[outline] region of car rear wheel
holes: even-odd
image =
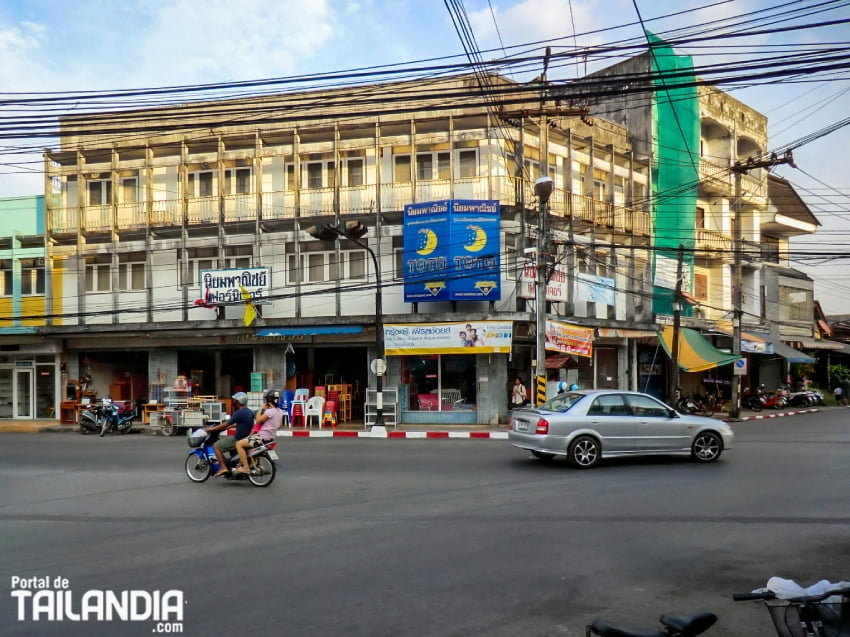
[[[694,459],[700,462],[714,462],[720,457],[722,450],[722,442],[719,436],[712,432],[705,432],[699,434],[694,440],[692,447],[691,454]]]
[[[595,438],[588,436],[581,436],[571,443],[568,450],[568,460],[575,468],[588,469],[595,466],[599,461],[601,454],[601,447],[599,443]]]
[[[555,454],[543,452],[535,450],[531,450],[531,454],[536,458],[540,460],[548,461],[553,459]]]

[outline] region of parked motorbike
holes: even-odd
[[[80,433],[83,435],[100,432],[106,419],[106,414],[101,404],[91,404],[85,409],[80,411],[78,422]]]
[[[765,399],[764,404],[765,408],[781,409],[787,406],[787,393],[784,386],[780,386],[775,392],[769,393],[763,393],[763,384],[759,387]]]
[[[185,461],[185,471],[190,480],[197,483],[205,482],[210,476],[217,472],[220,468],[213,446],[218,439],[219,432],[208,433],[201,428],[187,434],[187,443],[191,449]],[[249,474],[237,473],[233,471],[239,461],[238,455],[234,453],[230,457],[226,457],[227,467],[232,470],[223,476],[228,480],[248,480],[256,487],[266,487],[272,483],[276,474],[276,463],[278,456],[274,449],[277,441],[273,441],[248,450],[248,458],[251,470]]]
[[[742,400],[742,406],[747,409],[758,412],[764,408],[766,399],[762,391],[761,385],[759,388],[754,389],[746,388]]]
[[[133,404],[125,402],[120,406],[109,398],[104,398],[102,401],[101,410],[103,414],[103,419],[101,423],[100,436],[103,436],[111,431],[115,431],[124,434],[129,433],[132,427],[133,422],[137,415]]]

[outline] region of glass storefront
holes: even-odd
[[[403,394],[406,403],[401,408],[411,411],[450,411],[474,409],[477,402],[476,389],[476,360],[474,355],[428,354],[401,357],[401,371],[403,382]]]

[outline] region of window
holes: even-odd
[[[708,274],[700,274],[694,273],[694,298],[701,300],[708,300]]]
[[[216,269],[218,250],[214,247],[205,247],[201,248],[188,248],[184,256],[181,252],[178,252],[178,259],[182,259],[185,255],[185,265],[186,278],[182,283],[183,285],[194,286],[200,286],[200,271],[205,270]]]
[[[188,173],[188,193],[190,197],[211,197],[214,193],[213,189],[214,175],[215,171],[204,171],[198,172]]]
[[[124,178],[121,182],[121,195],[123,203],[134,203],[138,201],[138,180],[134,177],[132,178]]]
[[[397,183],[407,183],[412,180],[410,163],[411,161],[410,156],[406,155],[399,155],[394,157],[394,181]]]
[[[323,164],[320,162],[307,163],[307,188],[312,189],[318,189],[323,187]]]
[[[423,181],[432,179],[433,171],[433,155],[429,153],[425,154],[417,154],[417,180]]]
[[[462,150],[458,152],[459,175],[460,178],[473,178],[478,176],[478,165],[477,150]]]
[[[805,321],[811,322],[813,317],[813,294],[811,290],[796,288],[780,285],[779,288],[779,310],[780,320]]]
[[[145,290],[145,252],[135,252],[133,253],[119,254],[118,286],[119,290]]]
[[[13,292],[12,265],[12,259],[0,259],[0,277],[2,277],[2,296],[12,296]]]
[[[37,295],[43,295],[45,291],[45,277],[44,258],[31,258],[29,259],[21,259],[20,263],[21,267],[21,294],[24,296]]]
[[[346,163],[347,173],[347,186],[351,187],[356,186],[361,186],[365,184],[364,173],[364,163],[362,158],[356,159],[348,159]]]
[[[247,194],[251,193],[251,174],[252,172],[250,168],[236,168],[228,170],[225,174],[225,194]]]
[[[651,398],[637,395],[628,395],[628,401],[633,414],[638,417],[669,418],[670,414],[668,410],[665,406]]]
[[[108,205],[112,203],[112,184],[110,180],[93,180],[88,182],[89,201],[89,205]]]
[[[598,415],[621,416],[627,415],[628,411],[621,395],[602,395],[595,399],[588,411],[588,415]]]
[[[97,255],[95,256],[89,256],[85,258],[86,265],[85,270],[85,288],[86,292],[102,292],[111,290],[111,278],[110,273],[111,259],[111,255]]]
[[[705,209],[701,207],[696,207],[696,228],[701,229],[705,229]]]
[[[252,263],[253,249],[252,244],[245,245],[229,246],[225,248],[225,257],[223,267],[226,269],[233,269],[250,268]]]
[[[355,280],[365,280],[367,276],[366,250],[342,250],[339,255],[339,261],[337,261],[337,255],[334,251],[312,252],[301,253],[299,261],[295,254],[290,254],[288,258],[287,277],[287,284],[304,283],[319,283],[337,281],[342,279]]]

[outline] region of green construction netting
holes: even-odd
[[[683,270],[692,277],[694,242],[699,171],[699,112],[697,88],[693,84],[695,78],[691,56],[674,54],[671,47],[652,33],[647,32],[654,85],[653,114],[653,136],[654,156],[652,185],[653,243],[655,247],[653,265],[654,276],[660,266],[668,273],[678,259],[678,245],[683,244],[686,248],[684,262],[688,266]],[[672,313],[674,289],[653,285],[653,312],[665,314]],[[690,291],[690,279],[686,273],[682,290]],[[687,315],[691,308],[685,307],[682,312]]]

